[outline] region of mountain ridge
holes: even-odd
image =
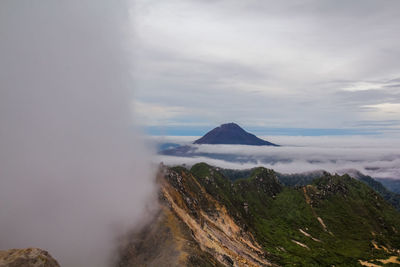
[[[161,166],[157,179],[160,185],[159,201],[162,208],[156,222],[149,224],[150,230],[140,238],[134,235],[126,248],[120,251],[123,256],[119,266],[156,266],[161,262],[167,263],[171,266],[345,266],[358,266],[362,263],[376,264],[387,258],[397,261],[400,254],[400,214],[377,193],[365,184],[347,175],[333,175],[325,173],[310,184],[305,186],[288,187],[281,184],[276,173],[272,170],[261,167],[255,168],[245,177],[232,181],[217,168],[204,163],[197,163],[190,168]]]

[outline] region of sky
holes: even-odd
[[[205,1],[177,0],[164,1],[136,0],[131,10],[131,23],[134,30],[134,78],[135,97],[131,104],[136,114],[149,133],[157,135],[201,135],[211,128],[226,122],[235,122],[260,134],[281,135],[371,135],[400,136],[400,28],[400,2],[393,0],[381,1],[377,0],[333,1],[310,0],[288,1],[269,1],[209,0]]]

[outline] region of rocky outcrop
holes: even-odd
[[[229,213],[226,207],[209,194],[205,189],[191,174],[172,170],[167,170],[162,183],[162,189],[163,199],[181,221],[188,226],[192,233],[193,238],[199,244],[201,249],[211,255],[221,264],[228,266],[266,266],[271,265],[264,250],[255,240],[251,233],[243,230],[233,217]]]
[[[250,266],[266,266],[273,265],[267,258],[267,254],[257,242],[251,233],[244,230],[229,213],[226,207],[209,194],[196,178],[186,171],[161,167],[158,177],[158,181],[160,185],[160,193],[159,197],[161,206],[159,214],[154,218],[153,222],[137,233],[133,233],[130,238],[130,242],[122,249],[118,266],[122,267],[135,266],[235,266],[239,267]]]
[[[61,267],[58,263],[47,251],[37,248],[28,248],[24,249],[13,249],[2,251],[0,251],[0,267],[22,267],[20,266],[27,267]]]
[[[147,225],[139,231],[131,233],[128,237],[128,242],[121,247],[118,265],[118,267],[143,266],[153,267],[164,266],[188,266],[223,267],[212,256],[206,252],[202,251],[198,244],[194,239],[190,228],[180,220],[172,210],[166,207],[161,207],[160,211],[156,215],[151,223]]]

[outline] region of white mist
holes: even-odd
[[[51,0],[29,1],[4,0],[0,2],[0,210],[0,249],[32,247],[39,247],[47,250],[64,266],[108,266],[113,255],[116,237],[140,223],[146,215],[146,206],[154,195],[154,181],[149,159],[150,155],[133,125],[131,113],[131,75],[128,7],[124,1],[82,0],[55,1]]]

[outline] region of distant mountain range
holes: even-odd
[[[242,128],[238,125],[234,123],[226,123],[228,124],[223,124],[215,128],[207,133],[202,137],[194,142],[194,144],[230,144],[243,145],[266,146],[279,146],[272,143],[261,139],[257,137],[253,134],[247,132]]]

